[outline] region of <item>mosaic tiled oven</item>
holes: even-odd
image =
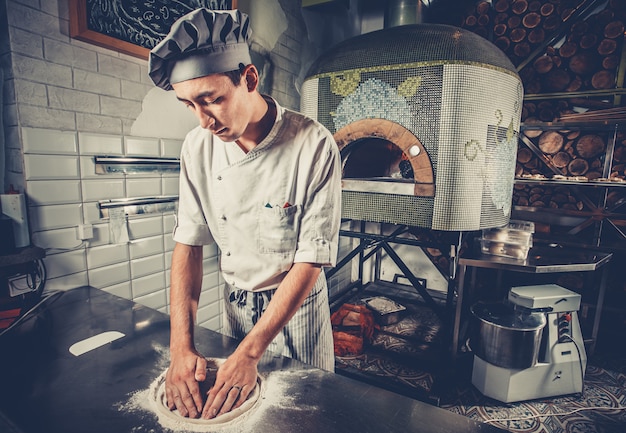
[[[469,231],[505,225],[509,223],[523,91],[520,78],[510,60],[490,42],[468,31],[447,25],[417,24],[390,28],[365,34],[340,43],[318,59],[309,71],[302,87],[301,110],[322,123],[333,133],[341,151],[343,163],[342,217],[349,219],[400,224],[449,231]]]

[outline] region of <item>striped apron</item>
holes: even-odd
[[[335,361],[326,278],[322,271],[311,292],[289,322],[270,344],[267,350],[273,353],[292,358],[324,370],[334,372]],[[225,308],[224,313],[224,334],[242,340],[257,322],[267,307],[276,289],[258,292],[253,292],[240,289],[226,283],[224,289]]]

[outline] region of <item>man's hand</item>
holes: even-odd
[[[218,371],[215,384],[208,393],[208,398],[202,411],[202,418],[209,419],[228,412],[241,406],[246,400],[257,384],[257,360],[250,358],[235,351],[220,367]]]
[[[193,350],[176,355],[172,354],[172,358],[170,366],[166,374],[166,386],[165,386],[167,405],[170,410],[177,409],[182,416],[186,417],[197,418],[202,410],[204,399],[200,392],[199,383],[205,380],[206,376],[207,360],[198,351]]]

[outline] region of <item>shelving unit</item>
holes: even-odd
[[[522,79],[525,93],[518,152],[512,218],[535,222],[536,231],[534,237],[535,245],[541,247],[556,245],[560,248],[586,254],[613,254],[612,263],[604,267],[603,278],[607,279],[605,312],[618,313],[603,317],[604,329],[622,329],[626,324],[626,272],[620,266],[626,256],[626,183],[601,181],[612,176],[626,177],[626,45],[625,41],[626,3],[621,0],[495,0],[488,3],[479,1],[467,12],[463,27],[482,35],[501,48],[511,59]],[[595,302],[600,294],[593,287],[592,273],[573,273],[568,270],[562,274],[544,275],[541,279],[560,278],[567,288],[583,292],[584,313],[601,310],[601,305]],[[576,148],[577,139],[588,134],[589,153]],[[462,289],[465,266],[471,267],[467,257],[460,259],[459,281]],[[499,285],[501,281],[475,281],[487,288]],[[542,134],[555,139],[557,143],[538,143]],[[511,282],[521,282],[522,275],[515,272]],[[538,277],[532,272],[523,279]],[[481,269],[480,275],[495,270]],[[598,153],[599,142],[604,145]]]
[[[605,248],[626,250],[626,191],[623,184],[596,181],[597,178],[626,177],[626,108],[624,99],[626,72],[626,44],[624,40],[626,21],[626,3],[620,0],[482,0],[467,10],[461,26],[490,40],[505,53],[516,67],[524,85],[525,94],[520,135],[513,218],[535,221],[540,230],[537,236],[588,248]],[[605,142],[600,154],[593,154],[585,160],[572,146],[577,137],[586,134],[589,138],[591,148],[595,153],[600,140]],[[545,150],[536,142],[544,133],[563,142],[550,143]],[[572,176],[588,175],[588,182],[568,182]],[[525,178],[528,174],[543,175],[542,179]],[[544,150],[558,152],[556,164],[552,155]],[[555,175],[566,179],[557,181],[551,178]],[[557,201],[551,199],[556,190]],[[541,195],[530,201],[531,195]],[[613,173],[616,164],[620,169]],[[525,197],[523,190],[530,191]]]
[[[539,236],[567,242],[569,237],[576,237],[575,243],[593,248],[626,249],[626,181],[618,182],[608,180],[615,165],[615,152],[616,146],[626,147],[617,140],[626,136],[626,121],[602,124],[576,122],[523,125],[520,140],[520,147],[525,146],[542,166],[536,168],[533,173],[526,173],[516,178],[516,190],[513,213],[514,218],[534,221],[546,227]],[[595,137],[605,136],[607,140],[604,151],[596,161],[603,161],[599,178],[593,177],[587,180],[568,180],[569,173],[554,164],[552,155],[546,155],[526,133],[538,130],[585,134],[591,134]],[[543,189],[543,196],[534,201],[541,206],[534,206],[532,201],[527,203],[525,198],[532,197],[533,189],[536,195]],[[530,174],[538,174],[544,178],[526,178],[521,176]],[[581,235],[586,231],[592,231],[587,237]],[[612,235],[608,242],[606,232]],[[554,227],[562,228],[552,233]],[[522,194],[531,190],[527,197]],[[620,166],[625,164],[619,160]]]

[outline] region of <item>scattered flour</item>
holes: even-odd
[[[162,383],[162,374],[154,380],[148,389],[135,391],[129,395],[127,400],[116,403],[117,409],[121,412],[136,415],[139,424],[148,420],[150,426],[154,426],[154,417],[158,420],[159,425],[168,431],[179,432],[202,432],[237,433],[250,431],[252,426],[263,420],[266,412],[271,410],[284,409],[295,411],[306,411],[315,410],[315,407],[298,405],[295,401],[295,396],[289,393],[290,387],[300,379],[306,378],[303,371],[291,370],[284,371],[273,371],[261,376],[259,383],[259,395],[257,401],[253,403],[249,409],[234,418],[218,424],[212,423],[203,423],[196,420],[191,421],[184,417],[177,418],[169,416],[164,416],[162,408],[157,408],[156,391]],[[154,428],[143,425],[139,425],[132,429],[132,433],[156,433]],[[216,422],[219,418],[210,421]]]

